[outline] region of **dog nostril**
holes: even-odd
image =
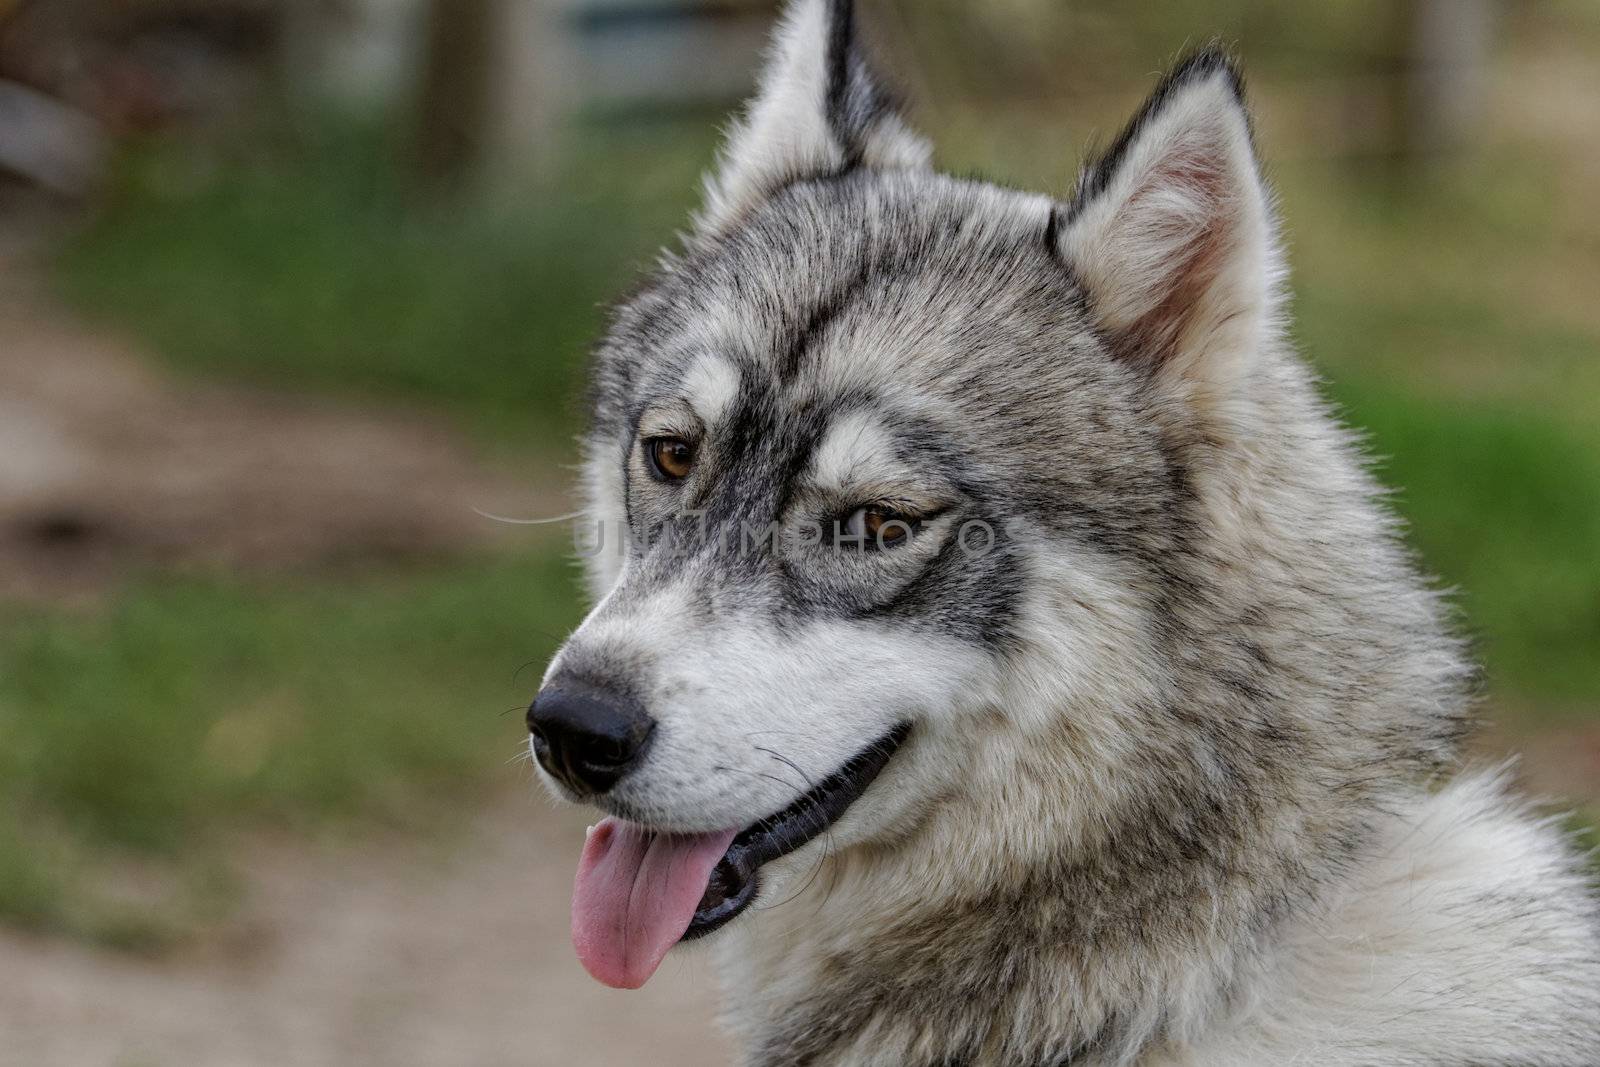
[[[633,699],[614,691],[571,681],[559,681],[540,693],[529,710],[528,721],[535,755],[545,770],[581,795],[599,795],[609,790],[638,763],[654,730],[654,720]]]

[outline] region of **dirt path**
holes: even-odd
[[[516,533],[474,512],[515,515],[561,513],[560,489],[489,471],[443,422],[423,412],[171,380],[124,342],[75,323],[43,295],[13,285],[0,287],[0,596],[59,600],[96,594],[132,568],[192,566],[263,569],[423,556],[480,547]]]
[[[79,946],[0,932],[0,1063],[7,1067],[562,1067],[714,1067],[730,1058],[710,1022],[714,987],[703,959],[669,960],[651,984],[637,994],[606,991],[581,972],[568,942],[566,904],[585,825],[580,812],[556,812],[531,790],[519,791],[480,816],[442,858],[438,846],[363,847],[360,851],[309,857],[304,849],[265,847],[247,862],[251,900],[239,935],[196,954],[156,963],[115,956]]]

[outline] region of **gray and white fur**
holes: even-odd
[[[1600,913],[1581,858],[1556,825],[1509,796],[1501,775],[1462,767],[1474,675],[1441,600],[1417,570],[1361,454],[1284,338],[1284,257],[1235,68],[1221,51],[1203,50],[1178,66],[1066,201],[935,173],[928,150],[869,72],[845,0],[794,0],[777,33],[758,95],[733,130],[685,244],[619,309],[596,357],[585,475],[591,518],[624,543],[593,555],[595,607],[549,670],[626,687],[658,723],[648,760],[599,802],[611,812],[663,831],[707,831],[768,816],[904,720],[911,737],[832,831],[763,870],[760,903],[710,939],[726,984],[726,1022],[751,1066],[1016,1067],[1342,1067],[1593,1067],[1600,1062]],[[686,511],[722,531],[835,520],[884,499],[925,520],[904,547],[855,552],[789,539],[710,538],[670,551],[653,535]],[[679,486],[650,477],[640,442],[664,433],[695,441],[695,471]],[[974,522],[996,532],[988,552],[967,552],[957,535]]]

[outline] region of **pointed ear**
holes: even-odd
[[[931,149],[901,119],[888,92],[873,79],[856,38],[852,0],[792,0],[774,36],[758,92],[731,130],[716,172],[707,177],[705,206],[696,223],[701,234],[723,232],[759,203],[794,181],[844,172],[860,165],[879,169],[928,167]]]
[[[1272,327],[1280,266],[1271,201],[1258,172],[1239,76],[1223,52],[1212,48],[1189,58],[1167,77],[1113,146],[1084,171],[1069,208],[1053,220],[1059,252],[1086,288],[1091,312],[1119,355],[1203,393],[1227,386]]]

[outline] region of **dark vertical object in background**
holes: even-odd
[[[1469,144],[1481,118],[1486,98],[1494,19],[1493,0],[1410,0],[1410,36],[1406,59],[1405,121],[1408,147],[1414,155],[1427,156],[1460,150]]]
[[[1446,161],[1469,147],[1482,116],[1487,94],[1494,19],[1494,0],[1406,0],[1393,6],[1390,27],[1396,64],[1392,81],[1390,125],[1392,158],[1402,173]]]
[[[499,58],[500,0],[429,0],[415,147],[417,176],[424,191],[432,195],[460,193],[481,174],[491,150],[495,85]]]

